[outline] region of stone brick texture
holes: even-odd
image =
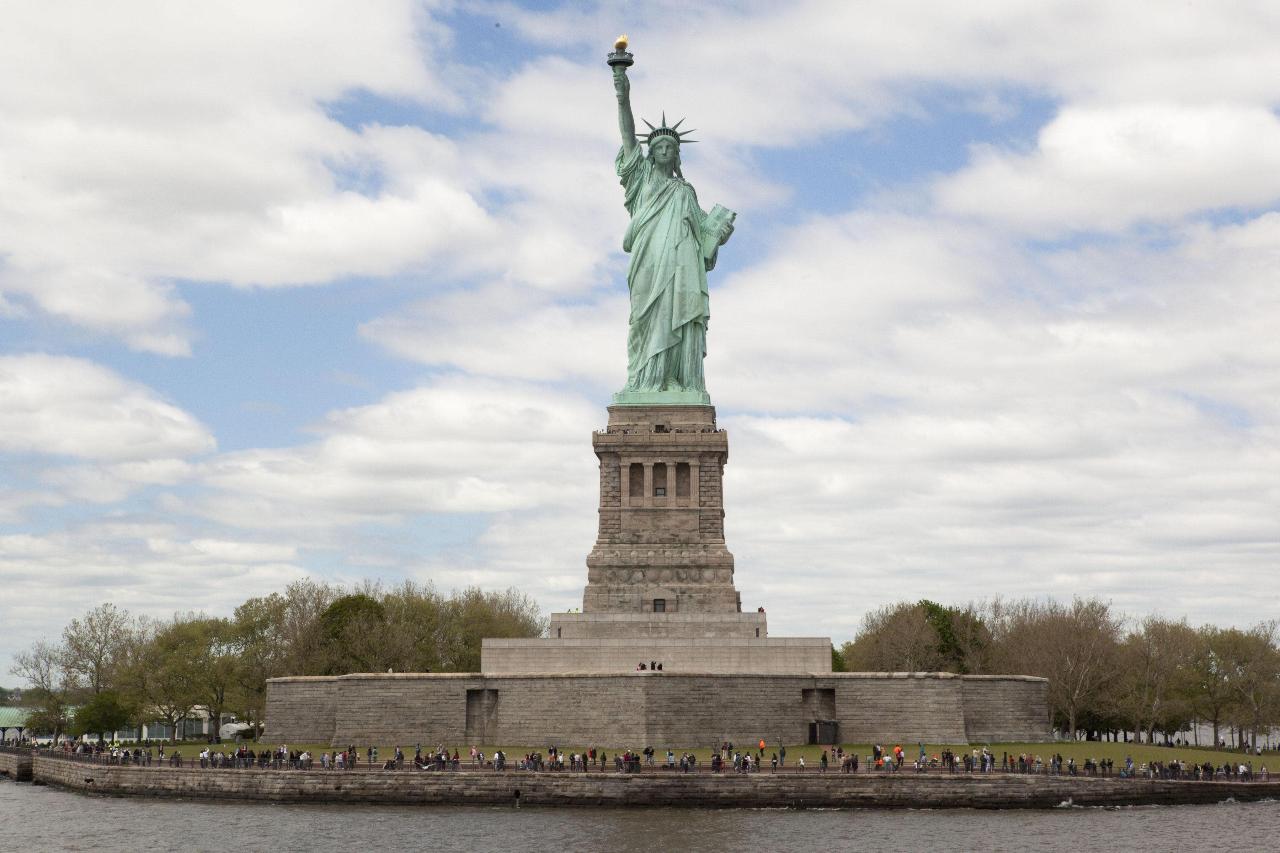
[[[0,752],[0,775],[14,781],[32,781],[32,758],[30,754],[18,754],[6,752]]]
[[[685,774],[651,769],[640,774],[487,772],[226,770],[93,765],[42,756],[33,761],[36,781],[96,795],[242,800],[259,802],[403,805],[464,804],[512,807],[516,802],[528,806],[679,807],[706,808],[1052,808],[1068,802],[1078,806],[1166,805],[1274,799],[1280,797],[1280,783],[1193,782],[992,774],[854,774],[830,773]]]
[[[768,637],[766,613],[761,612],[742,613],[666,613],[662,614],[644,613],[553,613],[550,617],[549,637],[557,639],[664,638],[712,639],[717,638],[761,639]]]
[[[831,668],[831,646],[829,638],[780,638],[776,639],[716,638],[635,638],[614,636],[609,638],[559,639],[484,639],[482,649],[482,670],[484,674],[537,673],[627,673],[637,669],[637,663],[662,663],[664,673],[723,673],[812,674],[829,672]]]
[[[275,743],[418,743],[561,744],[618,748],[710,746],[724,741],[805,743],[811,723],[831,713],[843,742],[893,742],[1044,741],[1050,736],[1046,680],[1017,676],[970,677],[941,673],[833,673],[824,675],[680,674],[663,671],[605,675],[357,674],[325,678],[269,679],[266,740]],[[494,691],[486,720],[468,718],[468,691]]]
[[[587,613],[632,613],[652,609],[653,598],[663,598],[669,612],[737,613],[741,601],[733,581],[734,561],[724,542],[723,467],[728,457],[728,436],[716,427],[713,406],[612,406],[607,428],[593,435],[593,447],[600,464],[599,524],[597,542],[587,558],[588,580],[582,607]],[[667,495],[657,496],[649,483],[636,491],[623,481],[623,471],[636,464],[649,471],[658,462],[674,472],[683,463],[698,473],[687,497],[676,493],[674,474],[669,477]]]

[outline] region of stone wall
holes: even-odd
[[[277,721],[272,727],[273,739],[277,742],[328,742],[333,738],[336,711],[337,677],[286,677],[269,680],[268,685],[268,703]]]
[[[829,672],[831,668],[831,644],[827,638],[800,638],[754,639],[733,638],[511,639],[489,638],[482,642],[482,669],[485,674],[544,673],[626,673],[636,670],[638,663],[662,662],[664,673],[706,673],[809,674]]]
[[[30,781],[32,777],[32,758],[29,750],[22,753],[6,752],[0,752],[0,775],[15,781]]]
[[[693,638],[702,639],[725,638],[759,639],[768,637],[766,613],[760,612],[724,613],[669,613],[655,614],[651,613],[553,613],[550,617],[549,638],[554,639],[604,639],[621,637],[644,638]]]
[[[1050,717],[1046,682],[1036,681],[1046,685],[1044,690],[1027,690],[1025,681],[1013,677],[991,676],[966,676],[962,682],[966,740],[972,743],[1000,741],[1009,742],[1034,742],[1042,739]]]
[[[654,599],[662,600],[665,612],[733,613],[740,610],[740,598],[733,584],[733,559],[724,542],[722,475],[728,452],[727,434],[716,428],[713,406],[611,406],[606,430],[593,434],[592,444],[600,464],[599,528],[596,543],[587,558],[588,575],[582,609],[589,613],[635,613],[655,610]]]
[[[181,769],[96,765],[40,756],[33,761],[36,781],[87,793],[127,796],[252,800],[256,802],[425,805],[432,804],[514,805],[518,791],[521,805],[640,807],[753,808],[771,807],[888,808],[1052,808],[1068,801],[1078,806],[1112,806],[1250,801],[1280,797],[1280,783],[1195,782],[1005,775],[787,773],[731,774],[683,774],[659,771],[636,775],[612,773],[366,772]]]
[[[287,678],[268,681],[267,742],[352,744],[425,743],[591,746],[618,748],[708,746],[722,741],[806,743],[811,722],[834,720],[843,743],[1041,741],[1048,739],[1047,681],[1029,677],[974,677],[937,673],[833,673],[821,675],[723,675],[670,673],[663,671],[605,675],[358,674],[327,678]]]

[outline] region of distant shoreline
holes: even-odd
[[[23,778],[18,763],[29,765],[33,782],[98,796],[302,803],[393,805],[488,805],[527,806],[748,808],[914,808],[1035,809],[1074,806],[1172,805],[1280,799],[1280,780],[1263,782],[1217,781],[1208,782],[995,773],[874,773],[844,774],[839,772],[686,774],[650,769],[638,774],[510,771],[490,772],[357,771],[170,768],[98,764],[38,755],[29,758],[0,754],[0,767],[11,778]]]

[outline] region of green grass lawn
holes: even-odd
[[[1256,770],[1265,764],[1272,770],[1280,770],[1280,752],[1267,750],[1259,757],[1242,753],[1191,747],[1168,747],[1146,744],[1083,741],[1079,742],[1014,743],[994,743],[985,745],[996,755],[997,767],[1005,751],[1012,759],[1022,753],[1041,757],[1046,764],[1050,756],[1060,753],[1064,759],[1074,758],[1079,765],[1087,758],[1098,759],[1111,758],[1119,768],[1129,756],[1139,765],[1157,761],[1212,762],[1216,767],[1227,762],[1252,762]],[[817,767],[824,747],[811,745],[786,745],[787,766],[795,766],[802,756],[808,767]],[[500,747],[512,763],[532,751],[546,754],[548,746],[500,746],[484,745],[483,750],[488,759]],[[928,756],[938,756],[944,748],[951,748],[958,756],[983,745],[925,743]],[[687,749],[673,748],[676,759],[686,752],[696,755],[700,764],[709,764],[712,752],[709,747]],[[317,756],[322,752],[335,750],[327,744],[287,744],[290,750],[309,750]],[[842,744],[845,753],[856,752],[865,761],[872,751],[869,744]],[[913,761],[920,751],[917,742],[902,742],[907,762]],[[394,755],[395,744],[378,744],[378,758],[381,763]],[[464,763],[469,761],[470,745],[446,744],[451,754],[455,748]],[[583,745],[557,744],[557,748],[567,754],[587,751]],[[416,743],[400,743],[407,759],[412,759]],[[179,745],[185,756],[199,751],[200,744]],[[765,757],[766,763],[777,750],[776,744],[766,742]],[[610,761],[626,749],[603,747]],[[359,760],[366,761],[368,744],[358,744]],[[665,763],[665,747],[655,747],[658,751],[655,762]],[[427,754],[440,744],[423,742],[422,749]],[[896,744],[887,742],[881,745],[889,752]],[[746,749],[747,744],[735,744],[735,749]],[[752,744],[752,752],[758,751],[758,744]],[[637,744],[634,749],[642,749],[645,744]],[[231,743],[223,748],[235,748]]]

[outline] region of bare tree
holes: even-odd
[[[111,680],[130,640],[135,623],[126,610],[117,609],[112,603],[105,603],[76,619],[72,619],[64,629],[62,636],[67,668],[81,677],[91,693],[96,695],[111,686]]]
[[[1109,605],[1101,600],[1075,598],[1069,606],[1054,602],[1023,601],[1010,603],[997,602],[992,605],[993,630],[996,639],[992,665],[1004,671],[1042,676],[1049,680],[1049,700],[1054,713],[1060,716],[1070,737],[1076,738],[1078,721],[1084,713],[1102,717],[1112,701],[1111,693],[1120,672],[1119,647],[1121,620],[1111,612]]]
[[[41,707],[37,715],[44,727],[49,729],[55,741],[67,724],[67,717],[69,697],[75,686],[75,675],[66,667],[67,657],[62,647],[39,640],[27,650],[15,655],[11,673],[25,679],[30,686],[26,696],[28,701],[33,700]]]

